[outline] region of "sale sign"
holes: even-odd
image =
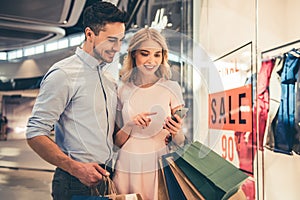
[[[252,86],[253,85],[249,84],[244,86],[216,93],[209,94],[209,128],[212,129],[224,130],[247,131],[252,131],[252,110],[251,112],[252,104]]]

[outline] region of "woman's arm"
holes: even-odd
[[[129,138],[134,127],[135,126],[145,127],[149,126],[150,122],[151,122],[151,118],[148,117],[155,114],[158,114],[155,112],[147,112],[141,113],[133,117],[132,121],[127,123],[124,126],[122,116],[120,111],[118,114],[117,112],[117,121],[116,119],[117,125],[116,125],[118,128],[118,123],[120,128],[123,124],[123,126],[121,129],[115,128],[114,140],[114,144],[121,148],[124,144]]]
[[[114,143],[117,147],[121,148],[129,138],[132,130],[134,128],[131,126],[127,125],[123,127],[124,128],[118,130],[114,135]]]
[[[122,114],[121,111],[117,110],[116,114],[116,118],[115,129],[113,137],[114,143],[117,147],[121,148],[123,145],[128,139],[131,132],[132,128],[128,127],[123,127],[123,120]],[[121,127],[122,127],[124,128],[122,130]]]

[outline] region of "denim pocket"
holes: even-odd
[[[71,199],[71,196],[68,197],[68,179],[65,177],[67,176],[66,172],[62,171],[62,170],[57,168],[54,174],[52,182],[52,194],[53,200]]]
[[[91,192],[90,188],[81,183],[77,178],[62,170],[58,168],[57,168],[54,175],[52,183],[52,194],[53,200],[66,200],[71,199],[75,195],[90,196]]]
[[[76,177],[72,176],[70,178],[70,187],[69,189],[71,194],[72,192],[72,195],[90,195],[91,191],[90,187],[87,186],[80,182]]]

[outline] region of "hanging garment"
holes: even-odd
[[[286,56],[281,77],[281,100],[278,115],[278,120],[276,128],[274,137],[275,141],[275,147],[274,151],[287,154],[291,154],[293,143],[294,138],[296,130],[295,129],[295,83],[297,79],[297,74],[299,66],[299,60],[300,52],[293,50],[283,55]]]
[[[235,132],[235,136],[236,148],[239,159],[239,168],[244,171],[250,176],[253,177],[254,171],[254,165],[253,160],[256,154],[256,143],[257,145],[256,136],[256,107],[254,104],[253,113],[253,125],[252,132]],[[248,179],[243,183],[242,187],[241,187],[248,200],[255,200],[255,182],[251,179],[252,180]]]
[[[252,84],[253,95],[252,100],[253,105],[252,112],[252,132],[242,132],[236,131],[234,134],[235,138],[236,150],[238,155],[239,161],[239,169],[245,171],[248,175],[253,177],[254,171],[254,165],[253,160],[256,154],[257,139],[256,136],[257,131],[256,130],[256,122],[257,122],[256,118],[257,109],[255,97],[256,85],[256,74],[252,74],[251,76],[246,79],[245,85]],[[241,187],[248,200],[254,200],[255,198],[255,182],[251,179],[247,179],[243,184]]]
[[[285,57],[276,57],[276,58],[273,70],[270,77],[269,88],[269,108],[268,117],[266,125],[264,137],[264,146],[270,150],[274,150],[275,145],[274,138],[275,129],[277,122],[277,115],[280,103],[281,95],[281,78],[280,76],[283,68],[284,58]]]
[[[255,96],[254,94],[252,100],[253,104],[252,111],[252,130],[251,132],[247,132],[237,131],[234,133],[236,146],[236,150],[238,155],[239,161],[239,168],[244,171],[250,174],[254,174],[253,167],[253,159],[255,156],[257,143],[256,134],[257,133],[256,128],[256,112]],[[245,85],[251,84],[252,85],[253,95],[256,90],[256,74],[252,74],[251,76],[246,79]]]
[[[258,119],[258,124],[259,130],[258,128],[259,138],[259,149],[262,150],[263,148],[263,141],[265,130],[269,109],[269,84],[271,73],[273,69],[275,63],[275,59],[273,58],[269,60],[267,60],[262,62],[262,65],[260,71],[258,75],[257,86],[257,107]]]
[[[296,85],[296,102],[295,119],[295,123],[296,133],[294,139],[293,151],[298,154],[300,155],[300,80],[299,71],[298,73],[298,77]]]

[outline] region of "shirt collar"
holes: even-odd
[[[97,70],[98,64],[100,67],[101,68],[105,65],[107,64],[104,62],[100,64],[99,65],[99,61],[89,54],[83,50],[79,47],[77,47],[75,54],[87,65],[91,68]]]

